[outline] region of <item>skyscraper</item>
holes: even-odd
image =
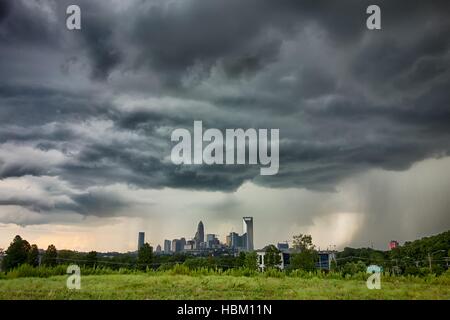
[[[183,236],[179,241],[180,242],[179,247],[180,247],[180,251],[184,251],[184,248],[186,244],[186,240]]]
[[[245,235],[246,233],[246,242],[245,249],[248,251],[252,251],[254,250],[253,233],[253,217],[243,217],[243,231]]]
[[[196,249],[200,249],[201,246],[204,242],[204,226],[202,222],[203,221],[200,221],[197,228],[197,231],[194,238]]]
[[[139,250],[144,244],[145,240],[145,232],[139,232],[138,237],[138,248],[137,248],[139,252]]]
[[[169,240],[165,240],[164,243],[164,253],[170,253],[171,249],[171,241]]]
[[[246,250],[246,242],[247,236],[246,234],[240,235],[239,234],[235,232],[231,232],[227,237],[228,244],[227,245],[232,249]]]
[[[226,246],[230,247],[231,249],[231,243],[232,239],[231,241],[232,237],[231,235],[232,234],[226,236]]]
[[[219,247],[220,246],[220,242],[218,238],[217,238],[215,234],[207,234],[206,237],[206,247],[210,249],[213,248]]]
[[[179,245],[180,241],[177,239],[173,239],[172,242],[171,250],[175,253],[179,251]]]

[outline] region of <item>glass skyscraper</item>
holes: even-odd
[[[243,217],[243,231],[246,236],[245,249],[248,251],[252,251],[254,250],[253,233],[253,217]]]

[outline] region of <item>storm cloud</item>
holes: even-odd
[[[105,217],[127,215],[127,207],[136,205],[136,199],[107,193],[109,186],[122,185],[131,189],[183,189],[232,193],[248,182],[267,188],[293,188],[335,193],[342,182],[374,170],[403,171],[426,159],[448,157],[450,152],[450,22],[450,4],[446,1],[377,1],[382,10],[382,30],[367,31],[365,10],[371,1],[329,1],[201,0],[103,1],[2,0],[0,6],[0,185],[18,179],[35,179],[36,188],[45,190],[49,179],[58,179],[53,191],[37,198],[25,191],[16,194],[6,187],[0,190],[0,207],[18,206],[37,212],[48,212],[48,222],[58,213]],[[280,170],[276,176],[261,176],[255,166],[176,166],[170,162],[170,134],[174,128],[192,128],[194,120],[202,120],[205,128],[280,128]],[[68,31],[65,26],[65,9],[70,4],[80,5],[82,14],[82,31]],[[439,215],[449,225],[448,214],[441,209]],[[239,210],[239,204],[233,204],[233,210]]]

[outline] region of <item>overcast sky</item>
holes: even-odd
[[[450,229],[450,3],[446,1],[377,1],[381,8],[382,30],[370,31],[366,28],[366,7],[374,1],[349,0],[343,1],[188,0],[116,1],[0,0],[0,247],[7,247],[16,233],[44,248],[52,242],[60,249],[135,251],[138,231],[145,231],[151,245],[162,244],[165,238],[193,237],[198,220],[204,221],[206,233],[218,233],[222,241],[231,230],[242,232],[242,216],[254,216],[256,247],[291,239],[293,234],[311,233],[317,246],[370,246],[385,249],[390,239],[411,240]],[[204,128],[280,128],[280,170],[276,176],[260,176],[258,166],[176,166],[170,162],[170,133],[176,128],[192,128],[194,120],[202,120]],[[67,31],[65,10],[69,4],[79,4],[82,15],[82,31]]]

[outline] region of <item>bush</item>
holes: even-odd
[[[209,266],[208,261],[207,259],[203,258],[189,258],[184,261],[183,265],[187,267],[192,270],[193,270],[201,268],[206,268]]]
[[[224,275],[234,276],[237,277],[242,276],[247,277],[256,276],[260,274],[257,270],[244,267],[240,267],[242,268],[229,269],[223,272]]]
[[[67,270],[67,265],[58,265],[54,267],[47,267],[43,266],[35,268],[27,264],[23,264],[8,272],[5,276],[5,278],[9,279],[27,277],[40,277],[44,278],[52,276],[65,275]]]
[[[285,273],[279,269],[277,268],[269,268],[265,270],[263,274],[265,275],[263,276],[270,277],[281,278],[285,277]]]
[[[169,274],[174,275],[189,275],[191,274],[191,270],[185,265],[180,264],[176,264],[169,270]]]
[[[364,262],[360,261],[356,262],[348,262],[343,266],[342,271],[343,276],[347,278],[347,276],[351,276],[355,275],[359,273],[366,273],[366,268],[367,268]]]

